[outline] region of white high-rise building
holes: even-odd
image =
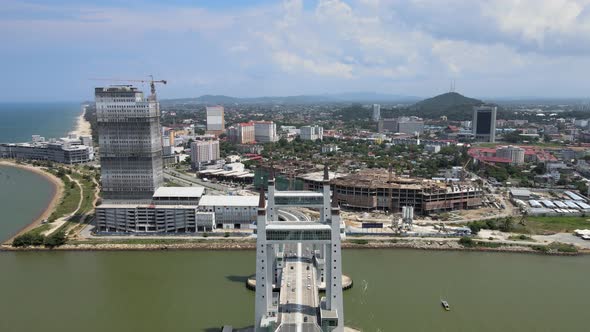
[[[219,140],[205,140],[201,141],[196,141],[191,143],[191,162],[193,168],[198,169],[201,164],[208,163],[215,161],[220,159],[220,151]]]
[[[256,142],[261,143],[275,142],[279,140],[276,132],[276,124],[272,121],[254,121],[255,137]]]
[[[101,164],[101,190],[104,199],[136,199],[151,198],[154,192],[163,183],[162,156],[162,141],[160,125],[160,110],[155,94],[145,98],[143,92],[130,85],[118,85],[112,86],[95,88],[95,96]]]
[[[375,122],[377,122],[381,119],[380,114],[380,104],[373,104],[372,109],[372,120]]]
[[[323,127],[322,127],[316,125],[312,126],[302,126],[300,129],[300,138],[303,140],[310,140],[314,141],[319,139],[320,140],[324,139],[323,138]]]
[[[511,160],[511,164],[516,165],[520,165],[524,163],[525,153],[524,149],[517,146],[503,146],[496,149],[496,157],[504,158]]]
[[[240,123],[228,128],[227,131],[228,138],[231,142],[239,144],[247,144],[255,142],[255,125],[251,122],[246,123]]]
[[[213,106],[211,107],[206,107],[206,112],[207,132],[214,134],[220,134],[225,131],[224,110],[224,106]]]

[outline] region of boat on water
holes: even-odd
[[[450,307],[447,301],[445,300],[441,300],[441,303],[443,307],[446,311],[450,311]]]

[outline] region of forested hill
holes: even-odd
[[[416,116],[427,118],[437,118],[441,116],[447,116],[449,120],[468,120],[472,118],[473,110],[473,106],[485,104],[480,100],[466,97],[456,92],[448,92],[419,102],[410,107]]]

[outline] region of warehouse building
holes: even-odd
[[[216,228],[232,229],[248,229],[257,219],[258,196],[234,196],[212,195],[205,195],[200,199],[199,211],[206,212],[210,212],[215,214]]]

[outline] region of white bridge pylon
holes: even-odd
[[[262,188],[260,194],[257,222],[256,261],[255,331],[344,331],[344,321],[342,285],[341,238],[343,234],[337,198],[330,199],[330,186],[327,166],[324,170],[323,193],[304,191],[282,191],[276,192],[274,174],[272,168],[268,182],[268,203]],[[290,221],[279,221],[277,210],[281,207],[301,207],[316,208],[320,210],[320,220],[312,222]],[[321,283],[325,283],[326,296],[319,299],[318,287]],[[273,293],[273,284],[277,285]]]

